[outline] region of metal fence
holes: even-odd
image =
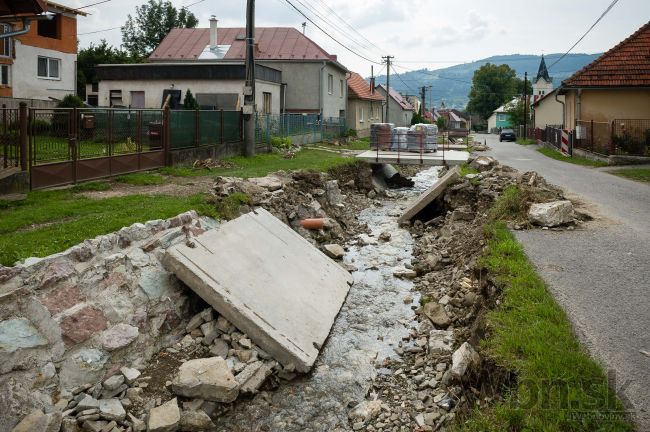
[[[650,119],[617,119],[612,122],[611,128],[612,130],[612,145],[613,149],[617,155],[650,156]]]
[[[19,110],[3,107],[1,116],[0,141],[1,153],[0,169],[15,167],[20,166],[20,137]]]
[[[612,144],[612,139],[611,126],[609,122],[602,122],[578,120],[576,124],[576,138],[574,144],[576,148],[598,154],[605,155],[615,154],[615,150]]]
[[[316,114],[258,114],[256,117],[256,142],[269,145],[273,145],[276,140],[286,138],[290,138],[296,144],[306,144],[335,139],[344,136],[346,129],[345,118],[331,117],[320,119],[320,116]]]
[[[172,110],[170,114],[170,150],[207,146],[213,146],[219,144],[239,142],[243,141],[242,114],[238,111],[227,111],[223,110],[213,111],[187,110]]]

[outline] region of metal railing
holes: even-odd
[[[318,114],[311,114],[290,113],[286,114],[256,114],[256,143],[271,145],[276,139],[289,138],[299,140],[301,144],[306,144],[335,139],[344,136],[346,131],[346,125],[345,118],[333,117],[325,117],[322,120]]]
[[[376,154],[375,159],[377,163],[386,152],[397,156],[397,164],[400,163],[402,156],[408,156],[419,155],[419,159],[420,164],[424,164],[424,156],[439,153],[442,157],[442,163],[445,164],[445,148],[449,149],[449,144],[440,144],[440,135],[428,135],[424,132],[418,131],[410,131],[406,134],[398,134],[386,131],[376,131],[371,138],[371,150],[374,150]]]
[[[618,155],[650,156],[650,119],[616,119],[611,123],[612,147],[614,152]]]
[[[170,150],[217,145],[243,141],[243,130],[242,123],[243,119],[240,111],[212,110],[171,110],[170,115]]]
[[[612,143],[612,134],[610,122],[597,122],[592,120],[588,121],[582,120],[577,120],[576,125],[575,141],[574,144],[576,148],[598,154],[605,155],[615,154],[615,150]]]
[[[0,169],[15,167],[19,167],[20,163],[20,134],[19,109],[13,109],[3,106],[1,114],[0,135]]]

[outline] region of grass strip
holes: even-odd
[[[517,378],[515,388],[505,390],[505,400],[488,407],[477,408],[467,417],[459,421],[457,429],[469,431],[585,431],[632,431],[633,427],[615,394],[608,386],[607,377],[599,364],[588,356],[573,333],[571,325],[564,312],[548,291],[544,282],[528,260],[522,248],[503,221],[493,221],[486,226],[485,231],[488,243],[480,263],[492,281],[504,294],[498,309],[489,312],[487,317],[490,334],[481,342],[483,352],[500,366],[516,372]]]
[[[219,216],[214,207],[206,203],[203,194],[184,197],[137,195],[99,199],[85,198],[74,194],[72,190],[32,191],[24,201],[4,202],[0,209],[0,264],[8,266],[12,265],[17,261],[32,256],[44,256],[62,251],[87,239],[112,232],[137,222],[144,222],[149,220],[168,218],[188,210],[194,209],[203,214],[215,217]]]
[[[559,152],[555,150],[545,147],[540,147],[537,151],[553,159],[577,165],[585,166],[598,167],[608,166],[608,164],[601,161],[591,160],[583,157],[577,156],[568,157],[563,155]]]
[[[619,169],[608,171],[608,173],[629,179],[638,181],[642,182],[646,182],[650,183],[650,168],[627,168],[623,169]]]

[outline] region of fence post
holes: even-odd
[[[26,102],[20,102],[19,109],[19,114],[20,132],[19,136],[20,148],[20,165],[22,171],[27,171],[28,141],[28,123],[27,106]]]
[[[616,120],[612,120],[610,128],[609,147],[610,154],[616,154],[615,143],[614,145],[615,139],[614,141],[615,135],[615,124]]]
[[[166,104],[163,110],[161,143],[163,148],[163,154],[164,162],[165,166],[171,166],[170,153],[171,144],[170,141],[170,108]]]
[[[200,119],[199,110],[195,109],[194,113],[195,113],[195,140],[195,147],[199,147],[200,143]]]
[[[222,108],[220,111],[220,142],[223,146],[224,142],[224,111]]]
[[[77,108],[72,108],[72,110],[68,112],[71,117],[69,120],[70,129],[69,132],[69,144],[72,151],[72,164],[73,184],[77,184],[77,167],[78,151],[77,128],[77,114],[78,116]]]
[[[592,153],[594,150],[594,123],[593,118],[590,122],[590,142]]]

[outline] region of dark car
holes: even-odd
[[[500,138],[499,140],[500,142],[507,141],[516,141],[516,135],[513,129],[503,129],[500,134]]]

